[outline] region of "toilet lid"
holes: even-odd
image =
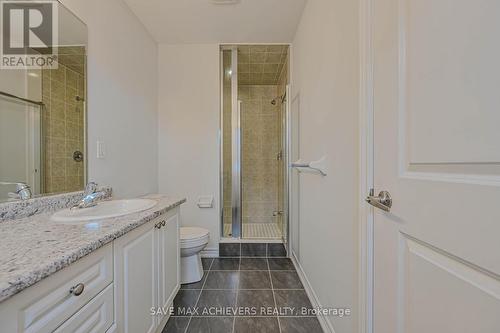
[[[183,240],[190,240],[197,239],[205,237],[210,233],[207,229],[196,227],[181,227],[180,230],[180,239]]]

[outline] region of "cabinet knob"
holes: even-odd
[[[78,296],[82,294],[84,290],[84,284],[82,283],[78,283],[78,284],[70,288],[70,294],[73,294],[74,296]]]
[[[164,226],[166,225],[166,221],[164,220],[162,221],[161,221],[156,224],[155,223],[155,228],[160,229]]]

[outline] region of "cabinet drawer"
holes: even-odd
[[[35,333],[52,332],[110,284],[113,279],[112,243],[101,248],[22,292],[10,299],[0,304],[0,321],[5,332],[20,332]],[[85,287],[79,296],[70,293],[71,288],[81,283]]]
[[[69,319],[54,332],[57,333],[105,333],[108,328],[113,324],[113,316],[114,312],[113,303],[113,285],[111,284]]]

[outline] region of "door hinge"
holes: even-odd
[[[280,161],[283,159],[283,152],[280,150],[277,154],[277,160]]]

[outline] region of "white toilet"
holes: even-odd
[[[197,282],[201,280],[203,276],[203,270],[200,253],[208,243],[209,239],[209,232],[207,229],[196,227],[180,227],[180,240],[181,262],[181,283],[184,284]]]

